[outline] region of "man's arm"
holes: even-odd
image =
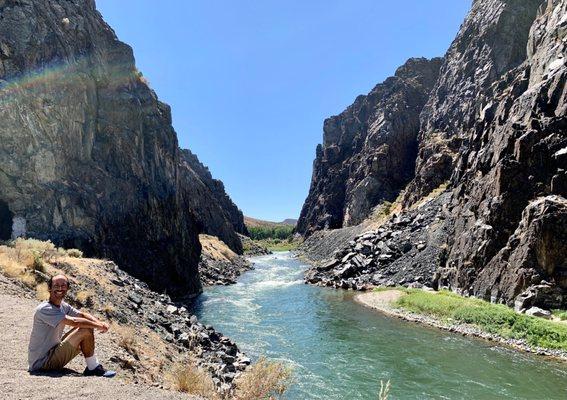
[[[99,321],[93,321],[89,319],[80,317],[73,317],[66,315],[62,322],[64,324],[72,327],[85,328],[97,329],[104,333],[108,330],[108,325]]]
[[[102,334],[103,333],[107,331],[109,327],[109,324],[101,321],[92,315],[84,311],[79,311],[79,317],[82,318],[86,319],[92,322],[105,326],[105,329],[101,329]]]

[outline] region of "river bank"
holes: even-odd
[[[377,397],[381,381],[391,381],[391,398],[416,399],[448,398],[453,399],[486,398],[513,399],[566,399],[567,364],[462,335],[407,322],[377,312],[354,301],[355,292],[303,284],[303,276],[309,266],[288,252],[251,258],[255,269],[244,273],[235,285],[207,287],[197,300],[193,311],[204,324],[211,324],[238,343],[240,349],[254,360],[264,355],[293,367],[293,382],[285,396],[291,400],[369,399]]]
[[[418,313],[400,307],[399,300],[406,295],[405,291],[396,289],[388,289],[390,290],[371,291],[355,295],[354,298],[356,302],[390,316],[404,320],[433,327],[465,336],[469,336],[483,339],[491,342],[495,342],[520,351],[531,353],[565,361],[567,361],[567,351],[556,349],[552,349],[531,345],[522,339],[507,338],[497,334],[486,331],[474,325],[447,320],[445,321],[430,314]]]

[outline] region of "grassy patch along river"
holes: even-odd
[[[208,287],[197,300],[194,310],[202,321],[210,324],[236,341],[241,349],[254,359],[262,355],[287,363],[293,367],[293,383],[285,398],[290,400],[331,399],[376,399],[380,388],[380,381],[391,381],[390,399],[567,399],[567,363],[513,350],[498,344],[402,321],[377,312],[354,301],[354,293],[304,284],[302,278],[307,265],[287,252],[253,258],[255,269],[244,273],[236,285]]]
[[[504,305],[490,303],[479,299],[463,297],[449,291],[431,292],[419,290],[407,290],[405,294],[395,301],[394,305],[406,310],[437,317],[446,322],[454,321],[466,324],[471,324],[489,333],[495,334],[508,339],[517,339],[524,340],[528,345],[550,349],[567,351],[567,324],[560,322],[549,321],[544,319],[517,313],[512,309]]]
[[[463,297],[448,291],[426,291],[417,289],[395,288],[378,288],[373,291],[357,295],[356,300],[363,304],[389,314],[409,321],[418,322],[454,332],[500,342],[518,349],[567,360],[567,323],[563,322],[560,317],[555,317],[555,322],[518,313],[504,305],[490,303],[479,299]]]

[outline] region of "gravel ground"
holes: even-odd
[[[127,399],[131,398],[152,400],[165,399],[197,399],[186,394],[163,390],[139,384],[129,384],[121,381],[119,376],[113,379],[89,377],[83,377],[81,373],[84,369],[84,359],[80,354],[68,365],[68,369],[62,373],[47,375],[33,375],[27,372],[27,347],[33,319],[33,311],[38,303],[36,299],[22,297],[17,287],[4,277],[0,277],[0,325],[3,331],[0,342],[0,350],[2,365],[0,372],[0,398],[5,400],[10,399],[90,399],[94,400]],[[113,345],[113,336],[109,334],[100,334],[96,335],[97,345],[97,355],[103,365]]]

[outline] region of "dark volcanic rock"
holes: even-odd
[[[189,200],[195,217],[200,226],[201,232],[218,237],[238,254],[242,254],[243,250],[238,233],[244,234],[248,233],[245,225],[242,213],[225,192],[223,182],[213,179],[207,167],[202,164],[195,155],[188,150],[181,150],[181,162],[182,183],[191,190]]]
[[[156,289],[165,289],[174,294],[198,293],[201,289],[197,269],[200,251],[198,233],[204,230],[221,238],[237,252],[241,252],[240,241],[233,230],[244,231],[242,217],[223,192],[222,186],[200,170],[200,163],[179,150],[176,135],[171,125],[170,107],[159,101],[135,67],[132,49],[120,41],[95,9],[94,0],[77,0],[57,2],[44,0],[0,1],[0,120],[0,219],[0,239],[23,235],[51,240],[59,245],[81,248],[89,255],[112,258],[138,277],[147,281]]]
[[[229,374],[226,370],[237,371],[244,370],[249,361],[232,340],[210,326],[204,325],[189,311],[194,305],[191,301],[186,303],[174,303],[169,296],[157,293],[149,289],[147,285],[118,268],[112,261],[94,264],[90,268],[97,271],[98,277],[105,276],[114,281],[119,281],[123,284],[113,289],[111,299],[105,297],[110,295],[98,281],[81,276],[80,285],[86,289],[95,293],[97,300],[105,300],[107,305],[113,305],[105,311],[107,317],[115,321],[120,321],[139,328],[146,326],[165,340],[181,354],[187,356],[188,352],[193,355],[198,364],[208,371],[217,383],[218,389],[225,392],[230,391],[234,386],[233,380],[238,374]],[[69,270],[73,266],[67,266],[62,263],[58,267],[64,270]]]
[[[337,252],[329,269],[310,269],[306,281],[336,287],[362,289],[369,284],[429,284],[525,309],[530,307],[563,308],[567,307],[566,258],[567,136],[567,2],[561,1],[477,0],[447,55],[438,81],[422,114],[422,132],[415,179],[405,190],[405,210],[376,231],[364,234]],[[414,204],[450,176],[449,191],[417,209],[421,215],[419,224]],[[369,239],[379,251],[369,254],[364,243]],[[364,261],[352,262],[362,256]]]
[[[367,217],[374,206],[385,200],[393,201],[413,176],[417,149],[417,135],[419,128],[419,114],[438,75],[441,59],[410,59],[397,70],[396,74],[375,87],[367,96],[361,96],[341,114],[327,119],[324,124],[323,144],[317,147],[316,156],[310,191],[302,210],[297,226],[297,232],[308,236],[317,230],[338,228],[357,224]]]
[[[404,200],[405,204],[412,204],[449,179],[453,170],[461,144],[474,124],[483,106],[480,96],[496,81],[506,73],[521,64],[525,60],[528,34],[542,0],[476,0],[462,25],[458,34],[445,55],[439,78],[422,112],[419,139],[419,153],[417,158],[415,177],[405,192]]]
[[[306,274],[305,281],[309,283],[346,289],[364,290],[377,285],[394,286],[392,285],[433,286],[435,273],[444,264],[448,231],[445,221],[443,209],[450,197],[450,193],[445,193],[437,198],[413,210],[408,210],[393,217],[378,229],[369,231],[355,237],[347,246],[336,251],[330,260],[324,264],[310,269]]]
[[[220,260],[215,260],[203,253],[199,265],[199,271],[202,283],[207,286],[216,285],[228,285],[237,283],[237,278],[244,272],[253,269],[251,263],[243,256],[237,256],[230,261]]]
[[[334,252],[342,248],[351,241],[368,229],[364,229],[364,226],[358,225],[357,226],[347,227],[339,229],[317,231],[303,241],[297,250],[299,253],[311,263],[318,265],[322,263],[325,263]]]
[[[536,287],[543,282],[551,283],[558,289],[556,298],[542,295],[550,294],[540,291],[536,292],[536,296],[530,299],[530,304],[544,305],[550,308],[561,308],[567,301],[567,269],[567,199],[557,196],[547,196],[531,202],[524,211],[519,225],[514,234],[509,238],[508,242],[480,273],[474,283],[473,289],[479,296],[485,290],[484,297],[497,301],[501,299],[509,300],[515,298],[529,286]]]
[[[567,147],[567,94],[565,85],[567,73],[564,57],[567,47],[567,3],[558,1],[545,4],[531,28],[526,61],[495,84],[468,140],[468,145],[459,158],[453,181],[455,187],[452,208],[454,219],[454,232],[445,273],[450,276],[449,285],[475,295],[513,304],[515,295],[543,278],[553,287],[565,292],[564,274],[565,254],[557,256],[562,247],[557,241],[565,237],[567,226],[564,221],[566,191],[563,186],[554,184],[567,168],[567,163],[561,154]],[[567,298],[560,296],[534,304],[545,307],[554,304],[566,304]]]

